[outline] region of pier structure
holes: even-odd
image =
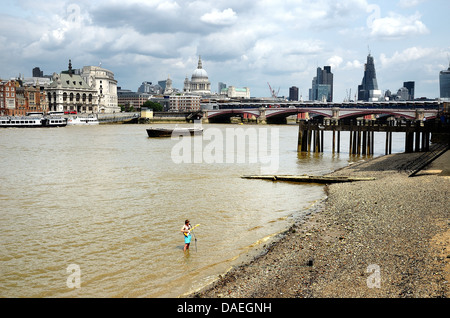
[[[340,144],[342,131],[349,131],[349,147],[348,152],[352,155],[372,155],[374,152],[374,132],[385,132],[385,154],[392,154],[392,133],[397,132],[401,132],[405,133],[405,152],[408,153],[414,152],[429,151],[430,147],[431,137],[432,133],[449,133],[449,126],[437,119],[427,121],[422,119],[408,120],[396,120],[396,119],[384,121],[361,119],[340,120],[335,118],[318,121],[299,120],[298,145],[298,152],[323,152],[324,141],[324,131],[332,131],[332,153],[339,152],[342,150]]]

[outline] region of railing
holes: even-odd
[[[411,162],[406,166],[402,167],[402,170],[405,170],[410,173],[409,178],[414,176],[432,162],[449,149],[449,144],[434,144],[430,146],[430,152],[425,152],[415,160]]]
[[[137,113],[121,113],[105,114],[99,113],[98,116],[99,123],[114,123],[128,121],[139,118],[140,114],[136,112]]]

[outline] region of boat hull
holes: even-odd
[[[148,128],[150,129],[146,129],[149,138],[150,137],[162,137],[181,136],[189,136],[200,135],[203,133],[203,129],[197,128]]]

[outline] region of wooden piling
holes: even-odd
[[[393,132],[400,132],[405,133],[405,152],[429,151],[430,139],[431,133],[437,131],[439,127],[433,122],[407,121],[406,124],[401,121],[388,121],[387,123],[370,121],[364,121],[358,122],[355,126],[355,121],[351,121],[347,124],[341,121],[325,122],[319,125],[319,122],[299,120],[298,145],[298,151],[307,152],[323,152],[325,144],[324,131],[332,131],[332,153],[340,153],[340,131],[349,131],[349,155],[361,155],[365,156],[374,154],[374,148],[375,132],[385,132],[385,155],[392,154],[392,136]]]
[[[337,133],[337,153],[340,153],[340,129]]]

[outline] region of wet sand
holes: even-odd
[[[381,298],[426,298],[449,297],[450,259],[450,152],[449,150],[413,178],[403,169],[421,153],[389,155],[354,164],[334,172],[330,175],[366,177],[375,177],[377,180],[334,184],[326,186],[327,198],[313,207],[305,218],[297,220],[293,226],[266,245],[262,253],[250,261],[234,268],[201,291],[193,293],[188,297],[217,298]]]

